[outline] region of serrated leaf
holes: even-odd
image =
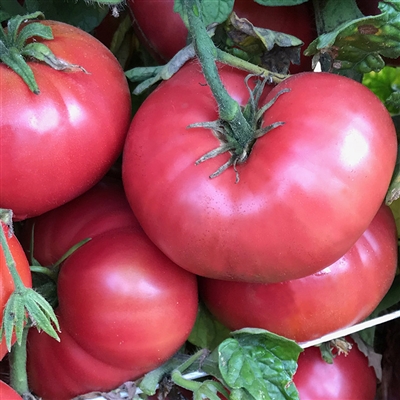
[[[203,0],[200,2],[200,11],[203,18],[203,22],[205,26],[207,26],[213,23],[221,23],[225,21],[229,16],[233,9],[234,0]],[[188,26],[187,17],[184,11],[184,0],[174,0],[174,11],[180,14],[186,26]]]
[[[292,6],[301,4],[306,2],[309,0],[253,0],[257,3],[266,6]]]
[[[391,112],[396,114],[400,114],[400,92],[398,91],[393,93],[386,99],[386,100],[385,104],[389,110],[393,110]],[[400,87],[397,88],[400,89]],[[400,69],[399,72],[400,74]]]
[[[243,390],[258,400],[265,400],[274,399],[279,400],[298,399],[298,393],[293,383],[292,379],[297,367],[297,359],[302,350],[295,342],[263,330],[246,328],[232,333],[232,338],[226,340],[218,347],[219,363],[221,374],[228,387],[236,391],[237,398],[243,396]]]
[[[340,25],[336,30],[320,35],[317,39],[313,41],[305,51],[305,55],[314,55],[315,59],[328,56],[330,60],[331,68],[341,73],[347,70],[352,70],[362,73],[367,73],[371,71],[379,71],[385,66],[381,56],[392,58],[398,58],[400,55],[400,0],[393,0],[383,3],[378,3],[382,13],[376,16],[371,16],[360,18],[354,20]]]
[[[386,67],[378,72],[371,72],[367,74],[364,74],[362,83],[366,86],[379,97],[382,102],[384,103],[388,110],[393,115],[400,114],[400,68],[390,67]]]
[[[189,342],[200,348],[206,348],[212,351],[215,347],[219,345],[223,340],[229,337],[230,331],[225,327],[218,321],[212,315],[204,305],[203,303],[200,303],[196,320],[195,324],[188,339]]]
[[[217,47],[225,51],[252,63],[265,68],[272,72],[281,73],[287,73],[291,63],[296,64],[300,64],[300,50],[303,43],[301,40],[291,35],[254,26],[251,22],[244,18],[240,18],[233,12],[225,23],[219,26],[216,31],[214,38]]]

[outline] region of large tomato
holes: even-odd
[[[22,281],[26,287],[32,287],[32,282],[30,268],[29,264],[22,247],[15,235],[10,233],[8,226],[1,222],[2,227],[0,229],[4,229],[4,231],[9,248],[15,264],[16,269]],[[14,290],[14,282],[7,266],[4,250],[1,247],[0,256],[0,324],[3,324],[3,314],[4,308],[10,296]],[[0,338],[0,361],[8,351],[4,337]]]
[[[19,76],[4,64],[0,64],[1,84],[1,101],[0,142],[1,150],[0,162],[2,166],[0,177],[0,207],[12,209],[19,220],[44,213],[76,197],[86,191],[104,176],[121,152],[131,117],[130,93],[124,73],[117,60],[107,48],[92,36],[75,27],[59,22],[41,21],[52,28],[54,39],[45,42],[56,56],[70,63],[80,65],[87,71],[57,71],[42,63],[29,61],[40,90],[40,95],[33,94]]]
[[[330,266],[315,274],[299,279],[270,284],[258,284],[217,280],[204,278],[200,280],[200,295],[211,312],[225,325],[232,330],[248,327],[262,328],[300,342],[308,341],[361,321],[372,312],[387,292],[395,276],[397,265],[397,236],[394,218],[389,207],[383,206],[369,227],[362,236],[344,256]]]
[[[139,228],[120,228],[98,235],[71,255],[62,265],[58,281],[58,296],[59,306],[56,310],[61,328],[60,343],[45,334],[31,330],[28,339],[28,373],[30,385],[34,393],[48,400],[67,400],[77,395],[96,390],[105,391],[113,389],[127,380],[134,379],[159,366],[174,354],[186,340],[193,326],[197,312],[197,283],[194,275],[178,267],[156,248]]]
[[[105,177],[92,188],[80,196],[69,202],[37,217],[32,218],[25,221],[20,235],[23,246],[29,253],[33,224],[34,226],[34,257],[42,265],[50,266],[59,260],[73,246],[87,238],[92,238],[100,234],[117,228],[132,227],[139,227],[138,221],[132,212],[127,200],[120,180],[109,177]]]
[[[0,380],[0,398],[6,400],[21,400],[22,398],[17,392],[4,382]]]
[[[341,353],[334,358],[333,364],[328,364],[322,359],[319,347],[311,347],[304,350],[300,355],[298,361],[298,368],[293,379],[299,393],[300,400],[375,400],[377,380],[374,370],[368,364],[368,360],[353,342],[353,346],[347,355]]]
[[[154,2],[147,0],[127,0],[133,15],[133,25],[139,37],[155,56],[163,62],[167,61],[186,45],[188,32],[179,14],[173,12],[174,0],[166,0]],[[258,4],[252,0],[235,0],[233,10],[239,17],[248,19],[255,26],[293,35],[302,40],[305,44],[302,49],[303,51],[312,41],[316,36],[314,17],[311,7],[307,4],[302,4],[295,6],[268,7]],[[292,73],[311,69],[311,59],[302,55],[300,66],[293,65],[289,68]]]
[[[265,126],[281,120],[285,123],[258,139],[246,163],[236,166],[241,181],[235,183],[235,170],[231,167],[213,180],[208,177],[229,160],[229,154],[224,154],[196,165],[196,160],[219,145],[218,139],[206,128],[186,129],[191,123],[217,120],[217,107],[197,61],[186,65],[173,77],[159,86],[146,100],[133,118],[123,153],[123,181],[128,200],[141,225],[152,241],[179,266],[199,275],[219,279],[271,282],[300,278],[315,273],[343,256],[368,227],[382,203],[394,169],[397,147],[395,130],[389,114],[376,96],[365,87],[350,79],[327,73],[302,73],[287,79],[260,100],[262,105],[283,89],[289,88],[264,115]],[[250,95],[243,81],[246,73],[223,66],[220,71],[223,82],[232,96],[243,106]]]

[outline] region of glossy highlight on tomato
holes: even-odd
[[[367,357],[360,351],[355,343],[349,339],[352,347],[347,356],[345,353],[337,354],[333,361],[333,364],[329,364],[322,359],[320,349],[317,347],[306,348],[300,355],[298,361],[298,368],[294,376],[293,380],[298,390],[300,400],[374,400],[377,389],[377,380],[373,368],[369,366]]]
[[[330,266],[312,275],[300,279],[270,284],[257,284],[200,278],[199,284],[201,297],[208,308],[220,322],[232,330],[248,327],[261,328],[299,342],[306,342],[362,321],[373,311],[390,288],[396,272],[398,255],[396,226],[390,207],[382,206],[374,220],[362,236],[346,254]]]
[[[28,338],[28,378],[33,392],[46,400],[69,400],[75,396],[96,390],[107,391],[113,389],[128,380],[134,380],[164,363],[184,344],[192,329],[197,313],[197,281],[194,275],[176,266],[155,247],[141,230],[133,228],[111,230],[96,236],[71,255],[62,265],[57,285],[59,306],[55,311],[59,319],[61,330],[59,343],[45,334],[30,330]]]
[[[73,26],[55,21],[40,21],[51,28],[55,39],[51,40],[34,39],[44,42],[56,56],[70,63],[85,68],[72,71],[57,71],[43,63],[28,61],[40,89],[40,94],[34,94],[17,74],[4,64],[0,64],[2,102],[1,103],[0,140],[1,151],[0,162],[2,166],[0,177],[1,207],[13,210],[16,220],[21,220],[47,212],[85,192],[103,177],[121,153],[131,118],[130,91],[122,68],[110,50],[91,35]]]
[[[286,88],[291,91],[282,94],[264,116],[264,126],[280,121],[285,123],[257,140],[247,161],[236,166],[240,179],[237,184],[235,170],[231,167],[213,180],[208,177],[230,159],[226,153],[196,165],[196,160],[219,145],[219,140],[206,128],[188,129],[188,125],[218,119],[216,103],[196,61],[187,64],[171,79],[163,83],[147,98],[133,118],[124,148],[122,174],[126,196],[139,222],[150,239],[176,264],[198,275],[216,279],[256,282],[276,282],[304,277],[325,268],[343,256],[365,231],[381,206],[393,173],[397,151],[397,139],[392,119],[378,98],[364,86],[348,78],[326,73],[301,73],[287,79],[272,89],[268,86],[260,102],[260,107]],[[232,97],[243,106],[248,100],[249,94],[244,81],[246,73],[229,67],[221,67],[219,71],[223,82]]]

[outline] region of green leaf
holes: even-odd
[[[384,3],[379,3],[379,7],[382,13],[376,16],[363,17],[342,24],[333,31],[321,35],[306,49],[305,54],[309,56],[314,54],[314,61],[328,57],[330,66],[335,71],[346,75],[346,71],[352,70],[363,74],[373,71],[378,72],[385,66],[381,56],[392,58],[398,58],[400,54],[400,0],[389,0]]]
[[[2,21],[6,20],[15,15],[21,14],[25,14],[25,10],[23,6],[17,1],[19,0],[0,0],[0,17]]]
[[[263,330],[248,328],[232,332],[232,338],[227,339],[218,346],[219,368],[224,381],[234,392],[235,398],[246,398],[260,400],[277,399],[298,399],[298,393],[293,383],[292,379],[297,367],[297,359],[302,350],[295,342]],[[248,397],[246,392],[252,396]]]
[[[384,67],[381,71],[364,74],[362,83],[378,96],[385,105],[390,113],[393,115],[400,114],[400,68],[392,67]]]
[[[217,27],[214,38],[214,42],[218,48],[243,59],[273,72],[286,74],[289,69],[291,63],[296,64],[300,64],[300,51],[301,47],[304,43],[299,39],[291,35],[262,28],[255,27],[251,22],[244,18],[240,18],[233,12],[228,20],[223,24]]]
[[[200,10],[205,26],[209,25],[213,23],[221,23],[225,21],[229,16],[233,9],[234,0],[202,0],[200,4],[201,9]],[[186,26],[188,26],[187,17],[184,11],[184,0],[175,0],[174,5],[174,11],[180,14]]]
[[[55,1],[43,0],[26,0],[25,4],[28,12],[31,12],[39,10],[43,12],[47,19],[68,23],[88,32],[90,32],[100,24],[109,11],[108,7],[98,4],[89,4],[84,0],[59,0]],[[115,1],[116,5],[122,1]]]
[[[203,303],[200,303],[196,321],[194,326],[188,339],[188,341],[198,347],[202,348],[206,348],[212,351],[216,347],[224,340],[230,336],[230,331],[218,321],[215,318],[208,310]]]
[[[400,145],[399,143],[396,162],[395,167],[391,181],[391,182],[388,189],[385,200],[386,204],[391,205],[396,200],[400,198]],[[392,207],[392,210],[394,210],[394,207]],[[399,225],[398,228],[399,230]]]
[[[292,6],[304,3],[308,1],[309,0],[253,0],[257,3],[266,6]],[[249,1],[251,0],[247,0]]]

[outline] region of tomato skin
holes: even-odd
[[[397,236],[394,218],[389,207],[383,205],[369,228],[350,250],[341,258],[330,266],[317,273],[300,279],[270,284],[257,284],[217,280],[203,278],[199,280],[200,295],[211,312],[225,325],[232,330],[248,327],[262,328],[297,341],[302,342],[315,339],[329,333],[362,321],[372,312],[382,299],[392,284],[397,269]]]
[[[42,265],[50,266],[56,262],[73,246],[85,239],[90,238],[114,229],[133,227],[141,228],[130,207],[125,195],[121,181],[110,177],[105,177],[93,187],[80,196],[65,204],[39,216],[26,220],[21,233],[21,241],[28,254],[30,247],[33,223],[34,225],[34,257]]]
[[[1,223],[3,227],[10,250],[12,256],[16,265],[16,269],[23,283],[27,287],[32,287],[32,281],[29,263],[25,255],[23,248],[14,234],[9,236],[9,227],[2,222]],[[1,248],[0,255],[0,308],[1,312],[0,317],[0,325],[2,325],[4,308],[10,296],[13,292],[15,287],[11,274],[6,264],[6,260],[3,248]],[[3,335],[0,342],[0,360],[8,353],[5,340]]]
[[[179,50],[186,46],[188,32],[179,14],[173,12],[174,0],[164,0],[155,2],[146,0],[128,0],[128,5],[133,15],[133,25],[139,37],[154,56],[161,62],[169,61]],[[269,7],[258,4],[251,0],[235,0],[233,11],[240,17],[248,19],[256,26],[290,34],[299,38],[305,43],[302,48],[302,52],[316,37],[316,31],[313,12],[308,4],[286,7]],[[311,69],[311,58],[302,55],[300,65],[290,65],[290,72],[295,73]]]
[[[343,354],[337,355],[334,359],[333,364],[326,363],[321,357],[321,353],[319,347],[314,347],[306,348],[300,355],[298,361],[298,368],[293,379],[299,393],[300,400],[374,400],[376,393],[376,388],[377,382],[374,370],[368,364],[368,360],[354,343],[352,348],[347,356]]]
[[[79,394],[99,389],[99,384],[104,375],[108,376],[100,386],[103,390],[111,390],[129,379],[134,379],[159,366],[174,354],[185,342],[193,326],[197,313],[197,281],[194,275],[178,267],[160,252],[140,230],[133,228],[113,230],[97,236],[73,253],[62,265],[57,285],[59,306],[56,312],[62,322],[61,342],[49,342],[48,338],[37,334],[28,335],[28,377],[33,391],[45,399],[69,399]],[[64,363],[69,365],[80,364],[79,368],[70,370]],[[52,379],[55,370],[61,371],[56,380]],[[37,356],[40,351],[44,356]]]
[[[41,63],[29,62],[41,92],[38,96],[33,94],[19,76],[4,64],[0,64],[2,101],[1,106],[2,118],[0,124],[2,151],[0,161],[3,167],[0,177],[1,207],[13,209],[16,221],[41,214],[70,200],[86,191],[104,176],[121,152],[131,117],[131,105],[129,88],[121,66],[109,50],[95,38],[77,28],[60,22],[41,21],[52,28],[54,39],[45,42],[55,55],[71,63],[84,67],[88,73],[80,71],[70,72],[57,71]]]
[[[124,147],[122,173],[125,191],[129,202],[142,227],[153,242],[178,265],[198,275],[216,279],[276,282],[303,277],[319,271],[343,256],[367,228],[381,205],[394,169],[397,150],[396,135],[390,115],[373,93],[357,82],[331,74],[303,73],[284,81],[284,86],[277,86],[260,101],[262,105],[284,87],[292,87],[291,92],[283,94],[265,115],[266,124],[283,120],[286,124],[271,131],[257,141],[247,162],[237,166],[240,181],[235,185],[235,171],[231,168],[212,180],[208,177],[230,158],[226,153],[195,166],[196,160],[220,144],[210,131],[202,128],[186,129],[190,123],[217,120],[217,107],[198,65],[194,61],[183,67],[174,77],[162,84],[148,97],[134,117]],[[248,100],[248,92],[243,82],[246,73],[223,66],[220,71],[223,82],[232,96],[242,105]],[[362,158],[353,160],[352,155],[362,143]],[[353,95],[344,97],[350,90]]]
[[[6,400],[21,400],[22,397],[13,389],[8,385],[4,382],[0,380],[0,398]]]

